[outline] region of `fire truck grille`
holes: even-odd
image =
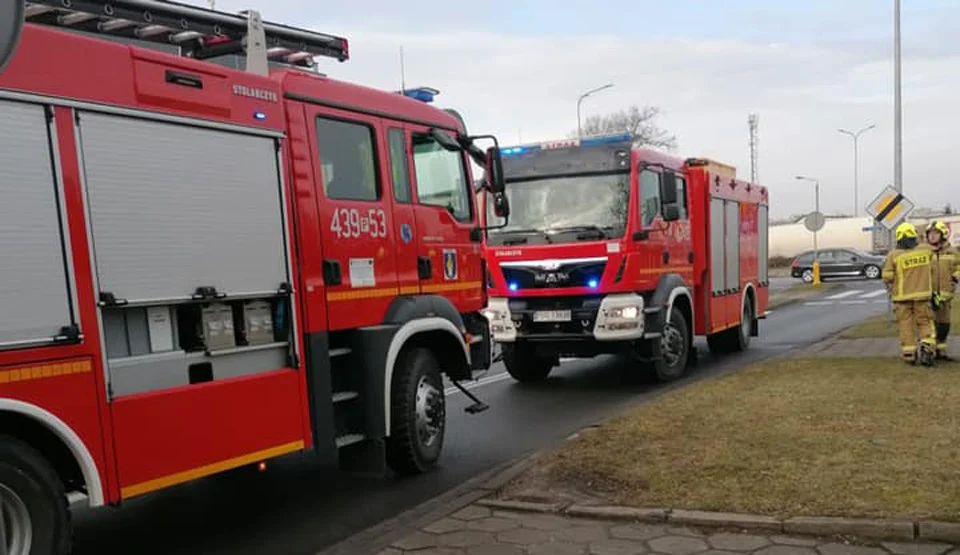
[[[581,287],[594,287],[599,283],[606,266],[606,261],[579,262],[562,264],[555,268],[546,269],[535,266],[515,266],[501,267],[505,280],[510,288],[515,290]]]

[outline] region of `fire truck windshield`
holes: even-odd
[[[506,191],[511,208],[509,223],[506,227],[489,231],[489,244],[496,245],[573,242],[623,237],[626,229],[629,194],[629,173],[619,173],[604,175],[568,176],[526,180],[509,184]],[[502,221],[493,214],[492,202],[487,203],[487,220],[492,224]]]

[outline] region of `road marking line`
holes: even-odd
[[[878,290],[871,292],[865,294],[860,297],[862,298],[871,298],[876,297],[887,294],[887,289],[878,289]]]
[[[863,290],[849,290],[851,291],[846,291],[829,296],[824,298],[830,300],[836,300],[852,296],[863,293]]]
[[[823,306],[835,304],[833,302],[829,301],[810,301],[803,304],[806,306]]]
[[[885,299],[881,299],[883,300],[874,300],[873,303],[876,304],[886,304],[888,301]]]
[[[868,301],[864,300],[847,300],[843,301],[839,301],[839,304],[848,305],[852,305],[867,304]]]

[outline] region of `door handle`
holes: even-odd
[[[664,265],[665,264],[669,263],[670,258],[670,254],[668,251],[664,251],[662,257]]]
[[[324,282],[327,286],[342,285],[342,275],[340,263],[336,260],[324,259],[322,265],[322,270]]]
[[[420,280],[425,280],[430,279],[432,274],[431,261],[429,257],[421,256],[418,259],[417,268],[418,266],[418,276]]]

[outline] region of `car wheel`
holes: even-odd
[[[812,283],[813,279],[813,273],[812,269],[805,269],[801,274],[801,278],[804,283]]]
[[[881,274],[881,269],[874,265],[867,265],[864,269],[864,276],[868,279],[879,279]]]

